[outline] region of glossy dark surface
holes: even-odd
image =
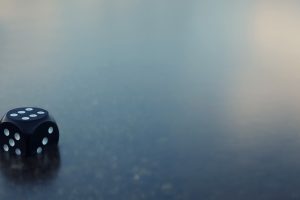
[[[1,155],[0,176],[0,199],[65,199],[108,199],[112,200],[131,199],[236,199],[246,200],[285,199],[300,199],[300,94],[299,90],[300,76],[300,5],[295,1],[165,1],[159,0],[147,1],[127,0],[105,1],[100,0],[74,1],[37,1],[1,0],[0,8],[0,114],[12,108],[23,106],[37,106],[49,110],[57,120],[61,133],[59,148],[42,159],[20,160]]]

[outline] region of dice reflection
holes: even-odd
[[[52,148],[40,155],[33,157],[19,157],[11,154],[7,152],[0,154],[0,170],[4,177],[15,183],[29,183],[49,181],[55,178],[59,170],[60,166],[60,154],[58,146]]]

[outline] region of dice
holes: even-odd
[[[5,152],[13,154],[17,156],[28,156],[41,154],[49,148],[58,144],[59,138],[59,130],[57,125],[53,117],[45,110],[40,108],[32,107],[23,107],[10,110],[4,115],[0,122],[0,148]]]

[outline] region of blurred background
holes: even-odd
[[[159,0],[146,1],[138,0],[110,0],[38,1],[0,0],[0,113],[5,114],[9,109],[22,106],[38,106],[49,110],[57,120],[61,133],[59,149],[40,160],[21,161],[14,158],[0,158],[0,199],[96,199],[125,200],[150,199],[211,199],[259,200],[272,199],[300,199],[300,103],[299,85],[300,81],[300,3],[296,1],[281,1],[263,0],[259,1]]]

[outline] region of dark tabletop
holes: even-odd
[[[139,200],[144,199],[197,200],[228,199],[233,200],[300,199],[300,94],[299,90],[300,76],[300,4],[295,1],[205,1],[153,0],[149,1],[133,0],[112,0],[38,1],[2,0],[0,4],[0,112],[2,116],[11,108],[26,106],[37,106],[49,110],[57,120],[61,134],[59,147],[38,159],[19,160],[1,155],[0,164],[0,199],[38,200],[43,199],[80,199]]]

